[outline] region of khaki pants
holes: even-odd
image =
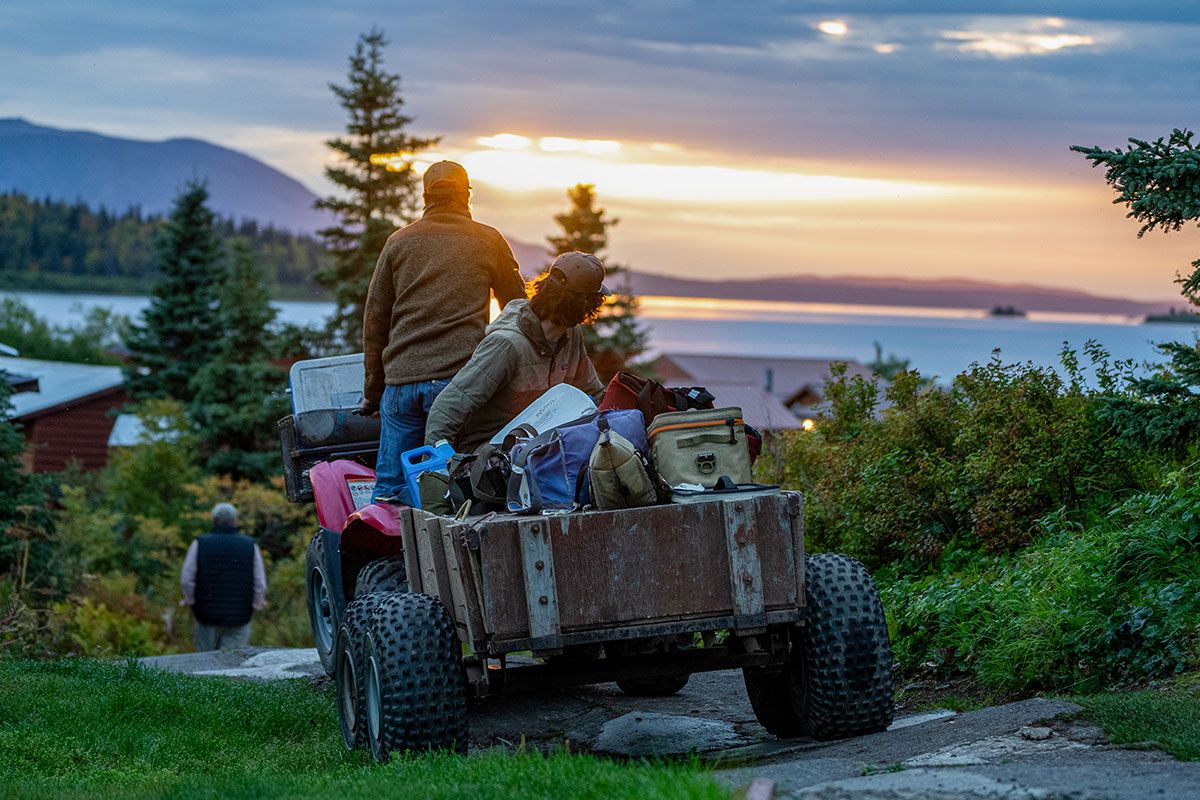
[[[251,631],[251,623],[236,627],[223,627],[206,625],[197,621],[194,624],[194,641],[196,651],[207,651],[242,648],[247,646]]]

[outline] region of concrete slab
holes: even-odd
[[[883,773],[823,783],[802,789],[791,796],[799,800],[933,800],[1050,800],[1052,793],[1039,789],[1027,789],[1018,785],[963,771],[933,770],[917,770],[890,773]]]
[[[321,678],[324,674],[315,648],[258,648],[251,647],[233,650],[213,651],[149,657],[138,659],[144,665],[168,671],[197,675],[220,676],[262,681],[303,678]]]

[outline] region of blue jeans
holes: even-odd
[[[432,380],[409,384],[386,386],[380,402],[381,436],[376,469],[376,482],[372,500],[399,498],[402,504],[411,506],[413,500],[403,478],[400,455],[424,444],[426,423],[431,405],[439,393],[449,384],[450,380]]]

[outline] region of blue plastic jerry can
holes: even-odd
[[[403,452],[400,457],[402,474],[414,507],[420,508],[420,497],[418,481],[420,474],[429,471],[448,472],[448,461],[456,454],[453,448],[447,441],[440,441],[434,446],[426,445]]]

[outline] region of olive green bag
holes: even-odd
[[[644,455],[626,438],[606,425],[602,425],[599,438],[588,461],[588,488],[590,492],[590,503],[598,510],[611,510],[654,505],[658,499],[656,485]]]
[[[652,462],[659,475],[672,487],[687,484],[713,488],[724,475],[736,484],[752,483],[749,447],[741,408],[727,407],[717,409],[670,412],[657,415],[650,424],[648,432]]]

